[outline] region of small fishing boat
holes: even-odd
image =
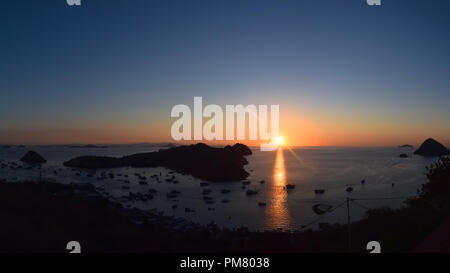
[[[204,189],[202,192],[203,195],[207,195],[211,193],[213,191],[210,189]]]
[[[323,204],[316,204],[312,206],[312,209],[316,214],[321,215],[331,211],[332,207],[331,205]]]
[[[291,184],[287,184],[286,187],[287,190],[292,189],[296,188],[295,187],[295,185]]]

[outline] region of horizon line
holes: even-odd
[[[209,146],[216,146],[221,147],[229,145],[233,145],[238,143],[243,144],[249,147],[253,148],[257,148],[261,147],[257,144],[251,144],[251,145],[240,142],[226,143],[211,143],[199,141],[200,142],[184,143],[173,142],[167,141],[168,142],[161,141],[163,142],[137,142],[115,143],[56,143],[34,143],[30,144],[4,143],[0,143],[0,147],[4,147],[7,146],[11,147],[30,146],[85,146],[89,145],[100,146],[120,146],[143,145],[172,145],[183,146],[196,144],[203,143]],[[282,145],[282,147],[301,148],[303,147],[308,148],[320,147],[341,148],[366,148],[371,147],[375,148],[377,147],[381,148],[386,147],[400,147],[404,145],[410,145],[413,147],[418,147],[419,145],[404,143],[406,144],[390,145],[373,145],[369,144],[365,145]]]

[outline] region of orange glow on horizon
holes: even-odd
[[[450,131],[437,122],[426,123],[424,119],[419,123],[412,123],[404,117],[388,117],[371,115],[367,113],[359,115],[339,112],[335,113],[319,112],[309,109],[295,109],[281,108],[280,115],[280,136],[277,140],[277,144],[284,147],[305,146],[341,146],[345,147],[358,146],[396,146],[406,144],[418,146],[427,138],[432,137],[446,146],[450,146]],[[0,130],[0,144],[6,144],[17,145],[22,144],[27,145],[54,144],[58,145],[71,144],[126,144],[150,142],[173,142],[181,145],[201,142],[211,145],[232,145],[239,142],[249,146],[258,147],[262,141],[237,140],[231,141],[210,141],[204,140],[175,142],[170,135],[171,119],[156,117],[149,121],[132,116],[123,119],[114,121],[94,121],[86,122],[76,121],[59,124],[49,122],[36,124],[32,126],[22,127],[10,125]]]

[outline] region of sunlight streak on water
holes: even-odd
[[[271,192],[271,202],[268,206],[267,213],[267,223],[270,228],[275,229],[279,227],[283,227],[286,229],[291,227],[291,218],[289,210],[287,204],[287,192],[284,188],[286,184],[286,175],[284,157],[283,153],[283,149],[279,148],[277,151],[273,173],[272,187]]]

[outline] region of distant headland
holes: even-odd
[[[413,153],[415,154],[423,156],[441,156],[450,154],[449,149],[447,148],[437,141],[431,138],[429,138]]]
[[[403,144],[405,145],[401,145],[398,147],[403,148],[413,148],[413,145],[407,144]]]
[[[98,145],[89,144],[85,145],[75,145],[67,146],[70,148],[108,148],[108,146],[102,145]]]

